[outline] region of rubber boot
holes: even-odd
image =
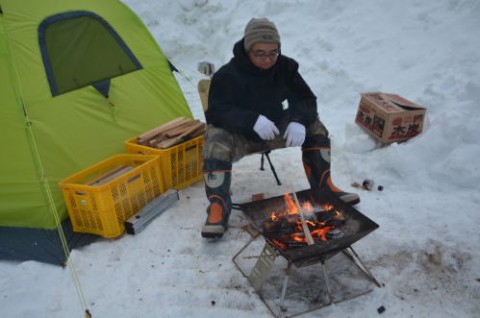
[[[207,238],[221,238],[228,227],[228,221],[231,211],[231,199],[230,195],[231,173],[232,164],[228,162],[212,159],[204,159],[204,171],[205,169],[204,177],[206,194],[210,204],[207,209],[207,218],[201,232],[202,237]]]
[[[330,172],[330,140],[327,138],[321,141],[322,145],[303,149],[302,158],[305,171],[309,182],[312,189],[317,188],[327,190],[332,192],[343,201],[352,205],[359,203],[360,201],[358,194],[345,192],[334,185],[331,179]]]

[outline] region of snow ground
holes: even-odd
[[[202,76],[195,71],[198,62],[208,60],[219,66],[231,59],[231,47],[242,35],[244,26],[251,17],[268,17],[276,23],[282,38],[282,52],[300,62],[300,70],[316,95],[321,118],[331,133],[333,178],[338,186],[361,195],[360,211],[379,224],[380,228],[353,246],[382,285],[366,295],[321,309],[305,316],[316,317],[477,317],[480,310],[480,230],[480,195],[478,184],[480,177],[480,46],[477,35],[480,30],[480,2],[473,0],[338,1],[322,0],[285,1],[219,0],[142,1],[124,0],[142,19],[169,58],[184,73],[177,78],[196,118],[204,120],[195,84]],[[231,217],[231,228],[221,241],[213,243],[200,239],[200,229],[205,217],[206,202],[202,183],[181,191],[181,200],[137,235],[102,241],[73,252],[71,256],[87,306],[94,317],[270,317],[270,313],[248,282],[235,267],[231,258],[249,241],[249,235],[240,228],[248,222],[237,210]],[[0,312],[3,317],[83,317],[84,313],[69,270],[35,262],[12,263],[3,261],[0,265]],[[423,134],[405,143],[381,147],[353,123],[360,94],[369,91],[396,93],[427,107],[426,127]],[[248,157],[235,164],[232,189],[234,201],[240,202],[261,191],[269,197],[307,188],[298,147],[273,152],[271,156],[284,187],[277,187],[269,170],[258,172],[259,156]],[[350,187],[350,183],[368,178],[384,186],[384,191],[364,191]],[[376,310],[382,306],[387,310],[381,314]]]

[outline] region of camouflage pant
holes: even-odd
[[[271,150],[285,148],[286,146],[283,136],[288,125],[288,121],[286,118],[279,126],[280,133],[276,136],[274,140],[257,142],[246,139],[243,135],[231,133],[223,129],[209,125],[207,128],[203,153],[204,159],[214,159],[223,161],[233,163],[250,154],[261,153]],[[328,131],[318,118],[313,123],[306,128],[306,137],[302,148],[321,146],[328,138]]]

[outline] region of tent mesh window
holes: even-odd
[[[52,95],[55,96],[90,85],[98,85],[108,82],[111,78],[141,69],[142,66],[125,43],[111,26],[101,17],[91,12],[81,11],[75,11],[55,15],[47,18],[39,25],[39,43],[46,72]]]

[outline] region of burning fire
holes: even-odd
[[[288,193],[284,195],[286,206],[285,210],[280,212],[272,211],[269,219],[265,221],[263,226],[265,234],[282,250],[292,247],[304,246],[308,244],[307,238],[302,223],[300,212],[303,213],[304,219],[314,243],[326,241],[343,236],[343,232],[337,227],[343,224],[345,220],[342,214],[335,209],[333,205],[325,205],[321,206],[322,210],[318,211],[314,211],[313,205],[308,200],[301,205],[302,212],[298,210],[297,205],[292,197]]]

